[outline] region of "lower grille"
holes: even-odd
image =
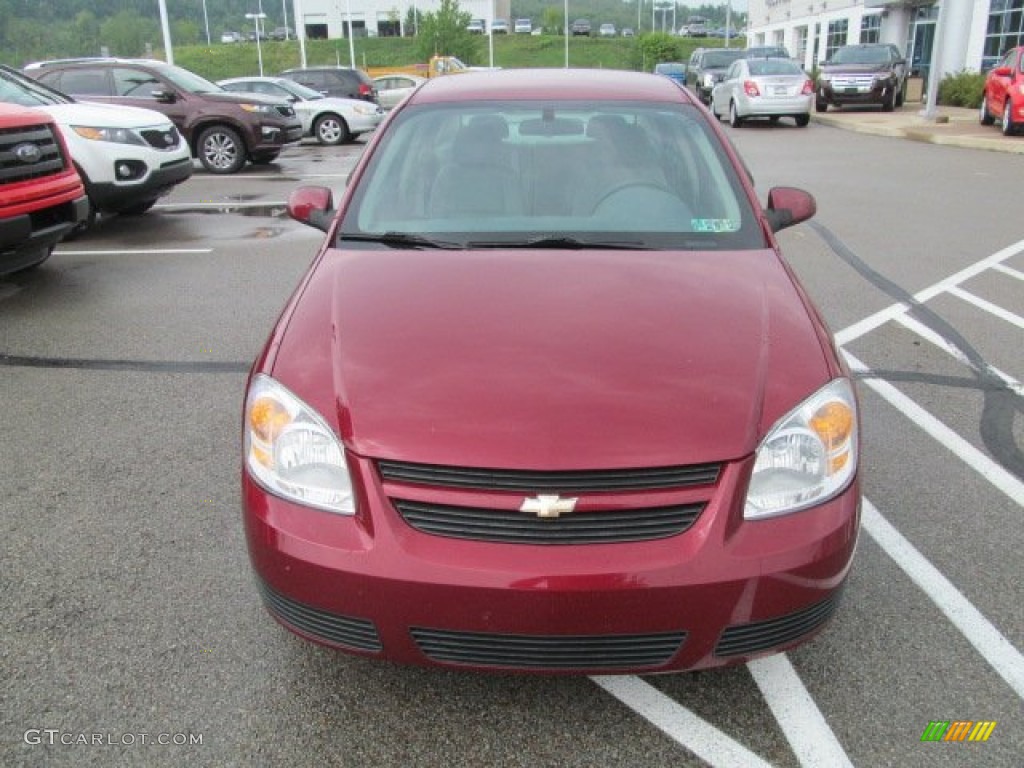
[[[308,635],[329,643],[363,651],[378,652],[383,649],[374,624],[368,620],[343,616],[326,612],[292,600],[276,592],[260,580],[259,587],[267,609],[288,624]]]
[[[796,613],[773,619],[729,627],[723,632],[715,648],[714,655],[721,656],[746,655],[770,649],[790,642],[810,633],[826,622],[834,612],[838,604],[840,592],[837,591],[824,600]]]
[[[411,634],[419,649],[432,660],[447,663],[506,668],[532,668],[553,670],[608,669],[635,669],[641,667],[657,667],[668,663],[679,650],[686,638],[685,631],[644,635],[580,636],[547,636],[474,633],[412,628]]]
[[[516,511],[431,504],[394,499],[394,506],[409,525],[422,532],[445,537],[487,542],[560,545],[633,542],[665,538],[682,533],[692,526],[703,510],[704,504],[580,513],[576,512],[556,518],[542,518]]]

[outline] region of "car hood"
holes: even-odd
[[[447,465],[523,468],[602,468],[674,465],[733,459],[750,454],[770,425],[829,379],[818,321],[777,256],[770,250],[727,253],[529,251],[383,251],[327,252],[293,309],[272,364],[274,376],[331,421],[351,451],[364,456]]]
[[[60,104],[41,106],[61,125],[85,125],[98,127],[141,128],[159,126],[167,127],[171,124],[167,116],[157,111],[143,108],[87,102],[77,102],[68,104]]]
[[[276,106],[291,105],[281,99],[266,95],[250,93],[242,93],[223,91],[205,91],[202,95],[203,98],[210,101],[239,104],[247,103],[252,104],[262,104]]]

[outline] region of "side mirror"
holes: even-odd
[[[330,188],[318,186],[306,186],[294,190],[289,196],[287,204],[288,214],[292,219],[325,232],[329,229],[334,218],[333,197]]]
[[[995,68],[992,72],[994,76],[1003,77],[1010,77],[1012,73],[1011,67],[1007,66],[1002,66]]]
[[[816,212],[816,202],[813,196],[804,190],[787,187],[775,187],[768,192],[768,204],[765,214],[772,231],[776,232],[807,220],[814,216]]]
[[[175,92],[169,90],[160,89],[151,91],[151,95],[160,103],[174,103],[177,99]]]

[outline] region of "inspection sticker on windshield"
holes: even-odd
[[[724,219],[701,219],[695,218],[691,220],[691,226],[694,232],[716,233],[729,232],[734,232],[740,230],[740,223],[738,220]]]

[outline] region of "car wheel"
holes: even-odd
[[[1013,122],[1009,94],[1007,94],[1007,98],[1005,103],[1001,121],[1001,129],[1004,136],[1010,136],[1015,132],[1016,128]]]
[[[895,102],[895,107],[899,108],[903,106],[905,98],[905,83],[898,88],[896,93]]]
[[[143,214],[151,209],[157,201],[154,199],[132,205],[124,208],[119,211],[119,214],[133,216]]]
[[[795,122],[798,127],[805,127],[809,124],[810,120],[810,113],[806,114],[801,114],[794,116]]]
[[[741,128],[744,120],[738,115],[735,100],[730,103],[729,119],[730,125],[734,128]]]
[[[211,126],[202,131],[198,139],[199,156],[200,162],[207,171],[217,174],[229,174],[237,172],[244,166],[246,160],[244,146],[239,134],[231,128],[224,126]]]
[[[987,95],[983,95],[979,111],[979,124],[986,126],[994,125],[995,119],[989,112],[987,100]]]
[[[314,127],[314,135],[320,144],[333,146],[351,141],[351,135],[344,120],[335,114],[325,114],[317,118]]]
[[[828,107],[828,103],[820,100],[815,100],[815,111],[819,113],[823,113],[827,112]]]

